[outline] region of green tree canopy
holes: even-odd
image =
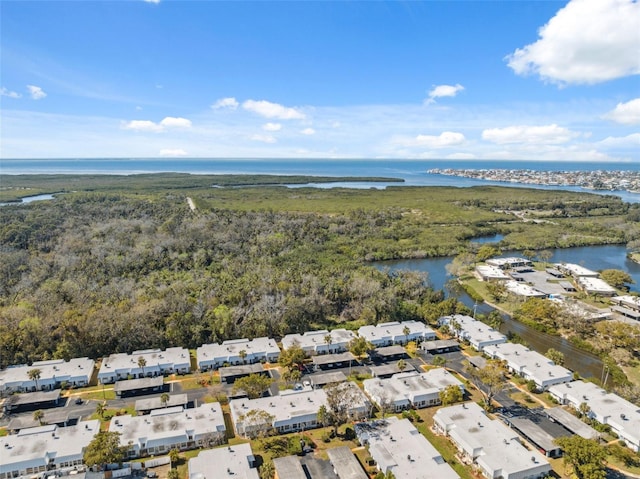
[[[88,445],[84,454],[84,463],[90,467],[96,465],[102,467],[106,464],[113,463],[122,463],[127,455],[127,446],[120,445],[120,438],[121,434],[119,432],[105,431],[100,431]]]
[[[304,363],[307,358],[306,354],[300,345],[295,341],[290,347],[281,351],[278,361],[279,365],[283,367],[291,369],[295,367],[296,368],[300,368]]]
[[[361,336],[357,336],[357,337],[351,340],[348,345],[348,350],[355,356],[359,358],[364,357],[367,353],[375,348],[367,339]]]
[[[251,399],[261,397],[264,393],[270,387],[274,380],[268,376],[260,374],[251,374],[249,375],[238,379],[234,382],[233,389],[234,393],[241,390],[246,392],[248,397]]]
[[[463,397],[462,392],[458,386],[454,385],[450,385],[446,387],[446,388],[439,392],[439,397],[441,402],[443,406],[445,406],[456,403],[462,401]]]
[[[562,447],[564,455],[564,463],[573,467],[574,472],[579,479],[606,479],[606,471],[605,467],[606,451],[604,447],[594,440],[586,439],[577,435],[558,438],[555,442]]]
[[[628,289],[628,284],[634,284],[635,282],[631,276],[626,272],[621,270],[615,269],[606,269],[600,272],[600,277],[610,285],[617,289]]]

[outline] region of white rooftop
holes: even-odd
[[[273,339],[266,337],[259,337],[251,340],[246,338],[242,339],[228,340],[220,344],[216,343],[206,344],[197,348],[197,354],[198,362],[230,357],[238,357],[241,351],[245,351],[247,355],[266,354],[272,353],[279,354],[281,350]]]
[[[405,399],[413,403],[419,396],[436,395],[447,387],[452,385],[457,386],[462,388],[463,386],[461,382],[444,368],[436,368],[423,373],[411,372],[395,374],[390,378],[384,379],[376,378],[368,379],[363,382],[364,388],[368,393],[377,398],[384,397],[391,401],[397,402]]]
[[[97,419],[90,421],[83,421],[74,426],[62,427],[52,425],[23,429],[17,434],[0,437],[0,473],[6,473],[17,470],[23,470],[29,467],[38,467],[48,465],[51,458],[59,468],[61,462],[76,461],[82,458],[84,449],[100,430],[100,423]]]
[[[505,282],[506,289],[514,294],[521,296],[530,297],[545,297],[546,294],[526,284],[521,283],[513,280],[510,280]]]
[[[553,265],[561,271],[566,271],[575,276],[588,276],[595,277],[599,276],[599,273],[581,266],[581,265],[570,263],[557,263]]]
[[[510,278],[503,270],[496,266],[488,265],[479,265],[475,268],[481,276],[488,278],[500,280],[505,280]]]
[[[435,336],[435,332],[423,323],[416,321],[405,321],[403,322],[389,322],[363,326],[358,331],[359,335],[372,342],[378,340],[388,339],[391,340],[401,340],[405,338],[404,327],[409,328],[409,337],[417,336],[427,338],[425,337]]]
[[[258,469],[250,466],[254,459],[250,443],[244,443],[231,446],[218,447],[213,449],[202,451],[195,457],[189,460],[188,465],[189,479],[259,479]]]
[[[187,349],[179,347],[173,347],[165,350],[157,349],[151,349],[134,351],[130,354],[122,353],[115,353],[103,359],[99,373],[100,375],[107,374],[117,371],[123,371],[135,369],[139,369],[138,361],[141,356],[145,361],[145,369],[161,368],[167,365],[190,365],[190,355]]]
[[[289,334],[284,336],[282,340],[282,345],[284,349],[289,349],[296,341],[302,349],[316,348],[319,346],[327,346],[326,337],[331,336],[331,345],[347,345],[355,336],[354,332],[344,329],[335,329],[331,331],[325,330],[308,331],[303,334]]]
[[[216,402],[203,404],[197,408],[185,409],[181,406],[171,407],[153,410],[150,415],[138,416],[125,415],[112,417],[109,430],[121,433],[120,441],[124,446],[131,441],[135,447],[142,442],[146,442],[146,448],[155,447],[166,444],[167,439],[184,437],[184,441],[178,442],[188,442],[187,437],[208,434],[220,433],[225,431],[225,424],[222,410],[220,404]]]
[[[581,277],[577,280],[580,286],[589,292],[607,294],[616,294],[616,289],[611,286],[605,281],[599,278],[591,277]]]
[[[492,258],[487,260],[486,263],[490,265],[497,266],[497,267],[504,266],[510,267],[513,265],[531,264],[532,262],[526,258],[516,257],[506,257],[502,258]]]
[[[392,471],[396,479],[455,479],[460,478],[430,442],[414,427],[408,419],[399,419],[392,416],[385,419],[386,425],[377,427],[368,437],[369,451],[378,464],[384,468],[383,472]]]
[[[469,316],[463,315],[454,315],[440,318],[440,322],[444,324],[449,324],[451,329],[451,322],[455,321],[461,326],[460,337],[469,341],[475,347],[481,351],[487,344],[495,344],[507,342],[506,336],[492,328],[486,324],[476,320]]]
[[[35,369],[41,370],[39,384],[42,384],[48,380],[56,378],[60,381],[73,377],[86,376],[89,380],[93,373],[95,363],[93,359],[86,358],[75,358],[68,361],[61,359],[34,362],[31,366],[25,365],[20,365],[12,366],[4,370],[0,371],[0,390],[6,385],[31,382],[28,376],[28,371]]]
[[[517,433],[499,421],[488,418],[478,404],[470,402],[439,409],[434,416],[434,422],[441,428],[447,431],[452,440],[461,447],[468,454],[473,456],[478,464],[493,477],[514,475],[518,477],[526,477],[525,472],[530,472],[534,478],[534,471],[550,471],[551,467],[545,457],[536,450],[529,450],[523,446]]]

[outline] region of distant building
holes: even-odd
[[[259,479],[256,459],[252,452],[250,443],[233,445],[202,451],[195,457],[188,461],[188,479]]]
[[[356,433],[361,444],[368,446],[370,456],[375,460],[377,468],[384,474],[393,473],[397,479],[458,479],[460,478],[430,442],[414,427],[408,419],[401,420],[392,416],[385,419],[355,425]]]
[[[185,409],[180,406],[152,410],[150,414],[142,416],[133,416],[129,415],[115,416],[111,419],[109,430],[119,432],[121,446],[129,445],[128,456],[134,458],[165,454],[172,449],[177,449],[181,451],[201,447],[208,447],[225,442],[226,430],[222,409],[219,403],[206,403],[197,408]]]
[[[588,269],[576,264],[568,263],[557,263],[553,265],[557,270],[566,275],[569,275],[575,278],[584,277],[589,277],[596,278],[600,275],[598,272]]]
[[[113,354],[103,359],[98,375],[99,383],[106,384],[130,378],[154,377],[172,374],[188,374],[191,369],[190,357],[188,349],[178,347],[164,349],[152,349],[135,351],[131,354],[121,353]]]
[[[611,297],[617,295],[617,290],[611,286],[606,282],[600,278],[588,277],[579,277],[576,281],[579,288],[586,292],[587,294],[591,294],[599,296]]]
[[[0,437],[0,479],[8,479],[22,476],[29,477],[45,473],[49,476],[55,476],[57,471],[63,468],[81,467],[84,463],[83,458],[85,449],[100,430],[100,420],[82,421],[75,426],[61,427],[52,425],[23,429],[18,433]]]
[[[489,326],[466,315],[454,315],[452,316],[446,316],[439,318],[438,323],[441,325],[447,325],[452,333],[457,336],[459,340],[468,341],[471,346],[478,351],[482,351],[487,346],[497,344],[505,343],[507,340],[506,336],[495,330]]]
[[[395,344],[405,345],[412,340],[418,343],[427,340],[432,340],[436,338],[435,332],[423,323],[416,321],[406,321],[404,322],[394,322],[380,323],[375,326],[371,325],[363,326],[358,330],[359,336],[363,337],[376,347],[389,346]],[[408,328],[408,334],[405,335],[406,328]]]
[[[454,376],[443,368],[436,368],[423,373],[413,372],[396,374],[387,379],[374,378],[365,380],[363,384],[364,390],[378,406],[388,405],[392,411],[397,412],[411,408],[422,408],[440,404],[440,392],[449,386],[457,386],[464,395],[464,385]]]
[[[488,281],[507,280],[511,277],[505,273],[504,270],[498,267],[489,265],[480,265],[476,267],[476,271],[480,277],[484,281]]]
[[[303,334],[289,334],[284,336],[282,340],[282,346],[285,351],[289,349],[295,344],[299,345],[309,356],[321,354],[340,353],[346,351],[350,342],[355,338],[355,334],[351,331],[344,329],[335,329],[331,331],[326,330],[308,331]]]
[[[549,393],[563,405],[570,405],[578,411],[584,402],[588,407],[587,416],[605,425],[609,425],[612,431],[634,451],[640,452],[640,411],[636,405],[613,393],[608,393],[603,389],[592,383],[583,381],[575,381],[568,383],[556,385],[549,388]]]
[[[251,437],[256,435],[260,432],[272,429],[281,434],[299,431],[319,427],[317,419],[319,408],[324,405],[328,407],[325,390],[321,389],[298,391],[283,391],[277,396],[252,399],[236,399],[229,402],[232,419],[238,435]],[[349,409],[352,418],[362,418],[369,415],[371,407],[367,398],[355,383],[343,383],[352,389],[357,398]],[[256,415],[250,411],[256,411],[266,413]]]
[[[542,478],[551,472],[552,468],[545,456],[535,450],[529,450],[521,442],[517,433],[497,420],[489,419],[477,403],[464,403],[439,409],[434,416],[434,427],[437,432],[448,437],[457,448],[462,461],[471,463],[481,472],[484,477],[491,479],[499,477],[505,479]]]
[[[198,368],[202,371],[214,369],[225,366],[266,362],[273,363],[278,361],[280,353],[280,349],[272,338],[262,337],[251,340],[247,339],[228,340],[220,344],[213,343],[203,345],[196,349],[196,353]]]
[[[35,362],[31,365],[21,365],[11,366],[4,370],[0,371],[0,393],[25,392],[40,390],[50,390],[60,388],[65,384],[71,387],[83,387],[88,385],[94,372],[95,362],[88,358],[77,358],[67,361],[61,359]],[[40,377],[36,380],[29,378],[29,370],[40,369]]]
[[[558,384],[569,382],[573,380],[573,373],[568,369],[556,364],[551,360],[543,355],[520,344],[507,342],[501,344],[488,346],[484,348],[484,353],[494,359],[499,359],[507,362],[507,367],[510,371],[519,375],[525,379],[534,381],[537,387],[542,390],[546,390],[551,386]]]
[[[526,284],[523,284],[515,280],[511,280],[504,283],[506,288],[510,293],[527,298],[546,298],[547,294],[536,289]]]
[[[533,265],[532,261],[525,258],[515,257],[507,257],[505,258],[492,258],[487,260],[486,262],[488,265],[496,267],[502,270],[517,268],[529,267]]]

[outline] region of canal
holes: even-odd
[[[601,378],[603,367],[602,361],[595,355],[577,348],[564,338],[543,333],[513,319],[509,316],[503,314],[504,322],[500,329],[503,334],[512,333],[517,334],[526,341],[531,348],[543,354],[552,347],[565,355],[565,365],[570,369],[578,372],[581,376]],[[631,288],[634,291],[639,291],[640,275],[640,265],[626,258],[627,251],[625,246],[607,245],[551,250],[553,254],[549,262],[563,262],[579,264],[593,270],[599,270],[613,268],[628,272],[635,281]],[[375,263],[375,267],[393,270],[413,270],[427,273],[429,282],[434,289],[445,289],[446,294],[445,284],[453,278],[447,273],[446,266],[452,261],[453,257],[441,257],[424,259],[385,261]],[[473,309],[475,305],[477,313],[487,314],[494,309],[484,303],[476,305],[471,297],[463,291],[455,294],[461,302]],[[499,237],[480,241],[483,242],[500,241]],[[521,255],[517,252],[510,252],[502,256]]]

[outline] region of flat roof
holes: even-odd
[[[399,345],[390,345],[392,346],[380,347],[374,350],[375,354],[382,356],[386,356],[407,355],[406,351],[404,347]]]
[[[595,271],[590,270],[577,264],[569,263],[556,263],[554,266],[561,271],[566,271],[570,272],[573,276],[589,276],[596,277],[600,274]]]
[[[280,355],[280,349],[273,338],[261,337],[250,340],[246,338],[225,341],[221,344],[215,343],[205,344],[197,348],[196,353],[198,363],[209,361],[223,361],[230,357],[239,358],[241,350],[247,353],[247,357],[255,356]]]
[[[277,476],[281,479],[308,479],[298,457],[296,456],[286,456],[284,457],[274,458],[273,461],[274,466]]]
[[[340,447],[332,448],[326,450],[328,457],[340,479],[369,479],[369,476],[365,472],[360,463],[356,458],[348,446],[342,446]]]
[[[141,399],[135,401],[135,411],[141,411],[164,408],[166,407],[183,406],[188,403],[188,398],[187,394],[175,394],[169,396],[169,399],[166,404],[162,403],[161,398],[157,397]]]
[[[284,349],[290,349],[296,342],[301,348],[305,349],[321,347],[329,347],[325,339],[328,335],[331,339],[331,344],[336,345],[345,345],[355,338],[354,332],[346,329],[336,329],[329,331],[324,329],[322,330],[308,331],[301,334],[297,333],[285,335],[282,339],[282,345]]]
[[[385,340],[396,340],[396,338],[405,339],[404,329],[409,327],[409,337],[422,337],[435,336],[435,332],[423,323],[411,320],[413,321],[395,322],[390,322],[380,323],[376,325],[368,325],[360,327],[358,331],[359,335],[366,338],[370,341]]]
[[[455,340],[436,340],[434,341],[426,341],[420,344],[421,349],[429,351],[429,350],[449,348],[455,347],[459,347],[459,343]]]
[[[437,394],[449,386],[453,386],[464,387],[461,382],[444,368],[435,368],[423,373],[411,372],[396,374],[390,378],[383,379],[379,378],[366,379],[363,383],[364,390],[371,395],[379,398],[384,397],[391,401],[400,402],[407,400],[413,403],[418,396]]]
[[[600,278],[590,277],[579,277],[577,281],[584,288],[588,291],[610,294],[616,294],[616,289],[611,286],[606,282]]]
[[[531,442],[545,451],[552,451],[560,448],[560,446],[554,443],[554,437],[545,431],[543,429],[528,418],[520,417],[515,417],[513,418],[509,418],[509,422]]]
[[[393,415],[383,420],[357,425],[356,430],[366,429],[366,440],[369,445],[369,453],[377,462],[379,466],[391,468],[396,479],[459,479],[458,475],[435,448],[411,423],[407,418],[401,420]]]
[[[597,439],[600,435],[596,430],[579,419],[569,412],[558,406],[558,407],[543,410],[545,414],[552,418],[564,427],[575,434],[587,439]]]
[[[546,294],[526,284],[511,280],[505,282],[505,286],[507,290],[515,294],[520,296],[531,297],[542,297],[546,296]]]
[[[320,365],[318,366],[329,364],[348,361],[355,361],[355,356],[351,352],[347,351],[346,352],[333,354],[327,354],[323,355],[313,356],[312,361],[314,365]]]
[[[254,374],[261,373],[265,371],[263,364],[259,363],[255,363],[253,364],[249,364],[223,367],[219,368],[220,378],[237,376]]]
[[[129,391],[133,390],[149,388],[159,387],[163,385],[164,381],[162,376],[157,376],[159,377],[143,378],[117,381],[114,386],[114,390],[116,393],[119,392]]]
[[[376,377],[391,375],[401,373],[401,372],[396,363],[388,364],[378,366],[374,366],[368,367],[372,375]],[[407,363],[407,367],[405,370],[413,371],[415,369],[411,364]]]
[[[95,363],[93,359],[86,358],[74,358],[68,361],[61,359],[55,360],[39,361],[35,362],[31,365],[21,365],[11,366],[6,369],[0,371],[0,390],[6,385],[25,383],[36,383],[28,377],[28,371],[35,369],[41,370],[39,384],[56,379],[61,382],[70,379],[84,377],[90,381],[94,369]]]
[[[61,391],[57,389],[52,391],[39,391],[27,393],[15,394],[8,398],[6,405],[15,406],[19,406],[39,403],[44,402],[57,401],[61,395]]]
[[[68,408],[56,408],[52,409],[47,409],[43,411],[44,413],[43,421],[49,424],[53,425],[67,422],[71,419],[80,419],[80,414]],[[7,427],[9,431],[21,430],[27,428],[38,427],[41,423],[33,418],[32,414],[22,415],[12,418]]]
[[[613,306],[611,309],[614,311],[634,319],[640,319],[640,311],[634,310],[620,306]]]
[[[502,269],[496,266],[488,265],[477,265],[476,270],[481,276],[494,279],[508,279],[509,277]]]
[[[255,460],[249,443],[231,445],[202,451],[195,457],[188,461],[188,467],[189,479],[225,479],[229,478],[254,479],[259,479],[258,469],[250,465]]]
[[[341,371],[331,371],[329,372],[316,373],[307,377],[314,385],[321,386],[328,384],[335,383],[343,382],[347,381],[347,376]]]
[[[550,471],[551,467],[546,458],[536,450],[529,450],[521,444],[519,436],[498,420],[493,420],[489,418],[478,404],[471,402],[460,404],[439,409],[434,416],[434,422],[440,427],[446,430],[451,439],[468,453],[473,453],[478,463],[490,473],[501,472],[503,476],[517,473]]]
[[[144,358],[145,362],[144,371],[163,369],[176,366],[181,366],[190,367],[190,355],[187,349],[179,347],[172,347],[165,350],[155,349],[138,350],[131,353],[132,354],[120,353],[112,354],[103,359],[99,372],[99,376],[111,375],[128,371],[138,371],[142,372],[142,368],[137,364],[140,357]]]
[[[467,340],[481,349],[485,343],[503,343],[507,341],[506,336],[492,328],[486,324],[474,319],[470,316],[457,314],[452,316],[443,316],[439,321],[449,325],[453,321],[457,321],[461,327],[460,337]]]
[[[52,425],[23,429],[18,433],[0,437],[0,450],[1,454],[0,467],[0,473],[9,473],[17,469],[45,466],[49,464],[49,458],[55,458],[55,464],[69,460],[82,460],[83,452],[86,447],[100,430],[100,420],[95,420],[80,422],[77,426],[61,427]]]

